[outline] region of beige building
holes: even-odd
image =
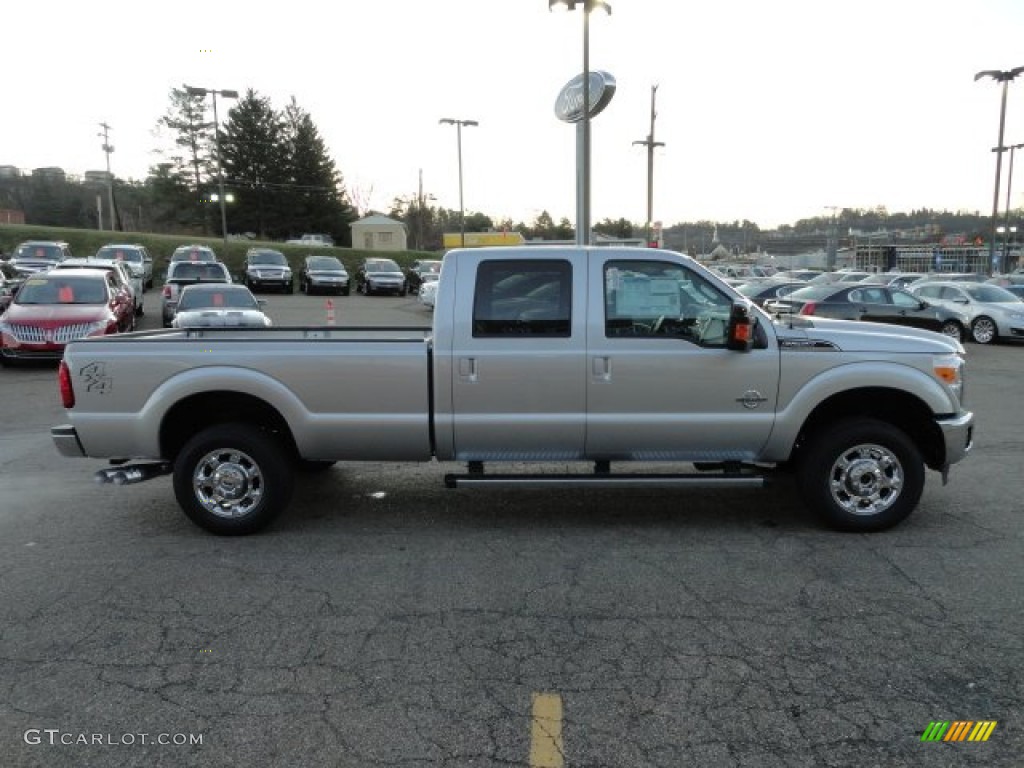
[[[407,231],[404,223],[379,214],[372,214],[351,224],[352,238],[352,247],[356,249],[387,251],[402,251],[407,250]]]

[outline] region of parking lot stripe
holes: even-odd
[[[562,701],[560,695],[552,693],[533,693],[532,698],[531,737],[530,764],[531,768],[563,768],[564,762],[562,731]]]

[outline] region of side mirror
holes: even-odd
[[[968,298],[960,296],[952,300],[956,303],[966,305],[970,303]]]
[[[919,303],[918,309],[921,310],[927,309],[930,305],[931,306],[928,302],[924,300],[920,300]]]
[[[754,329],[756,318],[752,317],[749,304],[737,302],[731,306],[727,331],[726,348],[733,351],[747,352],[752,348],[754,337]]]

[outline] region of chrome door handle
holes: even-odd
[[[476,381],[478,377],[477,374],[477,362],[475,358],[461,358],[459,361],[459,375],[471,381]]]

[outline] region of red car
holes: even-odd
[[[18,360],[60,360],[67,342],[81,338],[134,330],[135,318],[132,297],[118,285],[114,276],[106,270],[77,269],[38,274],[28,278],[0,320],[0,363],[5,365]]]

